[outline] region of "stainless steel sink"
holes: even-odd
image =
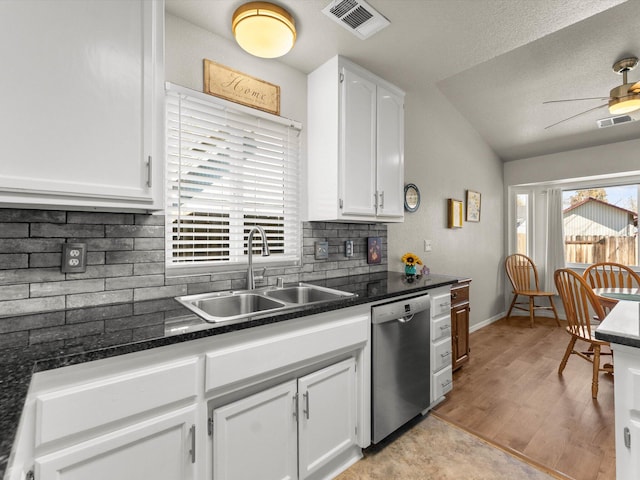
[[[265,295],[269,297],[289,303],[300,304],[305,304],[328,301],[338,299],[345,298],[345,296],[351,296],[351,294],[335,290],[331,290],[323,288],[305,285],[299,285],[297,286],[287,287],[266,291]]]
[[[175,299],[205,320],[213,323],[237,321],[250,318],[259,314],[272,313],[309,304],[317,304],[323,302],[329,302],[355,296],[355,294],[313,285],[299,283],[299,285],[282,287],[268,287],[252,290],[216,292],[177,297]]]

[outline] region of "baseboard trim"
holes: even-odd
[[[496,315],[493,316],[488,319],[476,324],[470,325],[469,332],[472,333],[493,323],[505,317],[505,312],[501,312],[500,314]]]
[[[432,411],[431,414],[443,421],[458,429],[477,437],[486,443],[504,452],[517,458],[535,468],[559,480],[575,480],[574,478],[538,462],[528,457],[519,451],[495,442],[483,435],[471,429],[469,429],[459,424],[459,423],[436,411]]]

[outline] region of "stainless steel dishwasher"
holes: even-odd
[[[372,442],[377,443],[408,421],[429,407],[430,400],[430,298],[428,294],[374,306],[372,312]]]

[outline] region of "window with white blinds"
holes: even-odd
[[[260,235],[254,235],[254,262],[268,264],[294,264],[300,261],[301,239],[299,190],[300,124],[178,86],[167,84],[166,102],[167,124],[167,177],[166,203],[167,269],[179,273],[238,269],[247,264],[247,236],[253,226],[260,225],[266,232],[271,256],[260,257]]]

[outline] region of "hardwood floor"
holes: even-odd
[[[578,480],[615,480],[614,410],[613,389],[613,376],[602,373],[599,378],[599,391],[597,401],[591,398],[591,379],[592,365],[572,354],[561,377],[557,371],[570,337],[562,327],[558,327],[554,319],[537,318],[533,329],[529,327],[528,318],[513,317],[508,320],[502,319],[470,335],[471,360],[454,374],[454,388],[445,401],[435,409],[438,415],[540,464]],[[603,356],[604,362],[610,362],[610,356]]]

